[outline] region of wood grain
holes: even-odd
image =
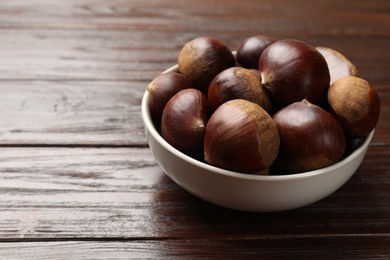
[[[344,25],[351,30],[347,33],[341,26],[331,32],[317,25],[325,26],[326,22],[317,20],[304,25],[304,30],[293,30],[277,26],[292,26],[291,22],[282,19],[293,19],[295,28],[301,27],[295,2],[291,8],[291,17],[283,16],[281,21],[277,16],[281,2],[269,3],[265,5],[256,4],[239,6],[235,1],[216,9],[221,15],[211,18],[207,9],[191,2],[192,6],[154,1],[116,1],[109,4],[101,1],[80,1],[53,2],[43,5],[44,1],[32,1],[27,4],[22,1],[2,1],[0,5],[0,25],[2,45],[0,49],[0,100],[3,117],[0,121],[0,144],[11,145],[112,145],[117,146],[130,145],[145,146],[139,104],[145,87],[158,73],[175,64],[180,49],[185,42],[204,33],[223,39],[233,50],[246,37],[259,33],[268,33],[279,38],[292,37],[307,41],[312,44],[332,47],[342,52],[356,64],[362,77],[370,81],[379,91],[382,101],[382,114],[373,143],[382,144],[387,141],[386,135],[389,131],[390,67],[389,36],[385,17],[373,4],[357,3],[347,14],[343,22],[349,18],[359,26],[371,24],[370,32],[349,24]],[[136,19],[148,14],[147,18],[160,19],[173,23],[181,17],[180,12],[192,12],[198,17],[197,22],[204,24],[204,32],[188,29],[184,31],[176,27],[151,26],[146,28],[137,26]],[[208,20],[232,19],[232,10],[237,10],[236,26],[225,26],[228,31],[216,30],[217,23],[207,24]],[[330,10],[338,2],[309,7],[318,10]],[[255,10],[267,8],[267,16],[255,16]],[[271,28],[251,28],[250,22],[268,26]],[[176,26],[196,26],[193,22],[186,20]],[[211,6],[219,6],[219,1],[210,1]],[[76,25],[85,22],[88,29]],[[274,21],[262,21],[271,17]],[[43,22],[45,17],[51,23]],[[21,24],[30,26],[25,28]]]
[[[245,259],[386,259],[390,257],[390,93],[390,2],[386,0],[356,1],[322,0],[311,3],[305,0],[284,1],[246,0],[192,0],[184,1],[164,0],[71,0],[67,1],[29,0],[1,0],[0,8],[0,259],[208,259],[212,258]],[[378,90],[382,103],[380,120],[368,152],[360,168],[346,184],[332,195],[312,205],[291,211],[261,214],[234,211],[212,205],[189,194],[169,179],[156,163],[146,143],[140,111],[141,99],[147,85],[158,73],[177,63],[178,52],[186,42],[201,35],[208,35],[222,40],[234,51],[243,39],[256,34],[266,34],[280,39],[293,38],[339,50],[356,65],[361,76],[366,79]]]
[[[277,31],[267,33],[259,29],[251,31],[219,32],[210,27],[208,32],[199,33],[190,30],[186,32],[154,30],[150,31],[93,30],[81,31],[35,30],[19,29],[1,30],[2,48],[0,48],[0,56],[2,60],[0,67],[0,80],[87,80],[91,81],[102,80],[112,80],[149,81],[160,72],[177,63],[177,57],[182,46],[188,41],[202,35],[208,35],[223,40],[232,50],[236,50],[239,43],[247,37],[257,34],[267,34],[281,39],[286,38],[294,38],[305,41],[315,46],[321,45],[333,48],[341,52],[355,64],[362,76],[374,84],[384,84],[390,80],[389,69],[390,50],[386,48],[390,43],[390,35],[381,35],[375,36],[358,34],[353,35],[339,34],[329,36],[328,32],[323,35],[309,32],[301,34],[295,32],[285,33]],[[246,23],[242,22],[242,27],[245,28]]]
[[[0,145],[52,145],[121,146],[126,145],[145,146],[146,142],[142,120],[140,107],[142,96],[147,85],[141,82],[105,82],[101,81],[91,82],[59,82],[37,81],[30,82],[26,81],[18,82],[0,82],[0,111],[1,115],[0,126]]]
[[[49,1],[35,0],[26,2],[22,1],[5,0],[0,3],[0,25],[2,44],[0,51],[2,62],[0,69],[0,79],[34,79],[143,80],[148,81],[164,69],[176,63],[178,52],[185,42],[201,35],[211,35],[224,41],[234,50],[244,38],[256,34],[267,34],[279,38],[297,38],[312,44],[328,46],[339,50],[354,62],[364,77],[376,84],[388,80],[390,51],[386,48],[390,43],[390,28],[387,13],[390,9],[390,4],[386,1],[354,1],[353,5],[346,1],[317,1],[315,5],[309,5],[303,0],[289,1],[248,1],[244,4],[239,1],[224,2],[220,0],[206,1],[188,1],[181,3],[174,1],[99,1],[91,0],[75,1]]]
[[[0,112],[1,116],[0,125],[0,145],[13,146],[23,145],[28,146],[36,145],[41,146],[147,146],[145,137],[140,105],[142,97],[148,83],[135,81],[54,81],[0,81]],[[389,143],[390,121],[390,85],[375,86],[379,93],[382,102],[380,119],[371,145],[383,145]]]
[[[119,0],[108,2],[103,0],[63,1],[49,1],[35,0],[26,2],[22,0],[3,0],[0,6],[1,16],[0,23],[7,28],[30,28],[81,29],[91,28],[106,29],[158,29],[184,31],[208,31],[212,28],[217,31],[230,31],[239,29],[252,30],[284,31],[299,32],[309,30],[316,33],[326,32],[328,34],[336,33],[349,34],[357,33],[362,34],[372,34],[376,32],[388,35],[387,13],[390,9],[390,5],[386,0],[364,1],[354,1],[353,5],[349,1],[326,0],[318,1],[314,4],[309,4],[304,0],[299,0],[287,2],[281,0],[273,1],[263,1],[249,0],[244,3],[239,1],[207,0],[178,2],[169,0],[163,2],[156,0]],[[358,19],[362,17],[366,18],[364,20]]]
[[[390,147],[371,147],[361,167],[349,182],[331,196],[310,206],[286,212],[262,214],[240,212],[221,208],[203,201],[184,191],[169,179],[156,164],[148,148],[103,148],[99,149],[93,148],[3,148],[0,152],[0,241],[14,241],[60,239],[144,238],[167,239],[193,237],[206,238],[210,237],[235,239],[246,238],[263,239],[275,237],[293,238],[309,236],[325,237],[334,234],[343,236],[358,235],[382,236],[390,233],[390,183],[387,177],[390,167]]]
[[[339,237],[312,238],[308,237],[292,239],[283,237],[259,239],[215,239],[211,238],[203,239],[160,240],[143,240],[107,242],[76,241],[70,242],[50,242],[8,243],[0,244],[0,258],[24,260],[35,259],[39,260],[48,259],[52,260],[85,259],[168,259],[213,259],[222,257],[228,259],[289,259],[293,258],[306,259],[313,259],[313,257],[320,259],[383,259],[390,254],[389,244],[390,240],[389,236],[377,237],[366,236],[358,237],[343,236]]]

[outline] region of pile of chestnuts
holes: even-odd
[[[302,41],[291,39],[280,40],[264,35],[257,35],[243,40],[234,54],[223,41],[209,37],[199,37],[188,42],[182,47],[178,59],[178,71],[158,74],[148,86],[150,112],[155,125],[167,142],[180,151],[191,157],[217,167],[242,173],[259,174],[290,174],[304,172],[322,168],[338,162],[352,151],[353,144],[365,137],[374,129],[378,121],[380,110],[380,100],[375,88],[358,75],[357,69],[344,55],[333,49],[325,47],[314,47]]]

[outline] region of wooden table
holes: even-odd
[[[1,0],[0,8],[0,259],[50,259],[207,258],[316,259],[390,259],[390,1],[342,1],[336,0],[311,2],[306,0],[282,1],[246,0],[192,0],[186,1],[104,0]],[[245,38],[257,34],[264,34],[280,38],[296,38],[314,45],[328,46],[342,52],[358,67],[361,76],[371,82],[379,93],[382,103],[380,120],[365,160],[354,176],[339,190],[320,202],[296,210],[274,213],[245,213],[217,207],[192,196],[171,181],[157,165],[147,145],[140,113],[141,99],[147,85],[157,74],[176,63],[179,51],[184,43],[198,36],[207,35],[221,39],[233,50]]]

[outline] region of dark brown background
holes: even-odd
[[[30,0],[1,0],[0,8],[0,259],[59,259],[198,258],[300,258],[384,259],[390,256],[390,1],[308,1],[304,0],[282,1],[246,0],[128,1],[72,0],[68,1]],[[207,35],[222,39],[233,51],[242,39],[257,34],[265,34],[279,38],[294,38],[339,50],[357,66],[361,75],[375,86],[382,101],[380,121],[366,157],[356,174],[339,190],[324,200],[304,208],[278,213],[245,213],[219,208],[198,199],[184,191],[165,176],[154,160],[146,142],[140,112],[140,103],[147,84],[160,72],[176,63],[178,52],[184,43],[198,36]]]

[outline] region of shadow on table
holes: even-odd
[[[375,186],[364,182],[364,177],[358,172],[341,188],[333,194],[323,200],[308,206],[290,211],[267,213],[259,213],[243,212],[224,208],[211,204],[196,197],[184,190],[162,173],[155,188],[154,199],[154,205],[150,211],[156,235],[164,237],[229,237],[233,238],[242,237],[258,237],[268,238],[299,236],[325,235],[335,233],[340,234],[365,233],[368,229],[368,225],[377,218],[381,209],[372,205],[365,205],[365,198],[378,196]],[[384,231],[378,229],[378,233]]]

